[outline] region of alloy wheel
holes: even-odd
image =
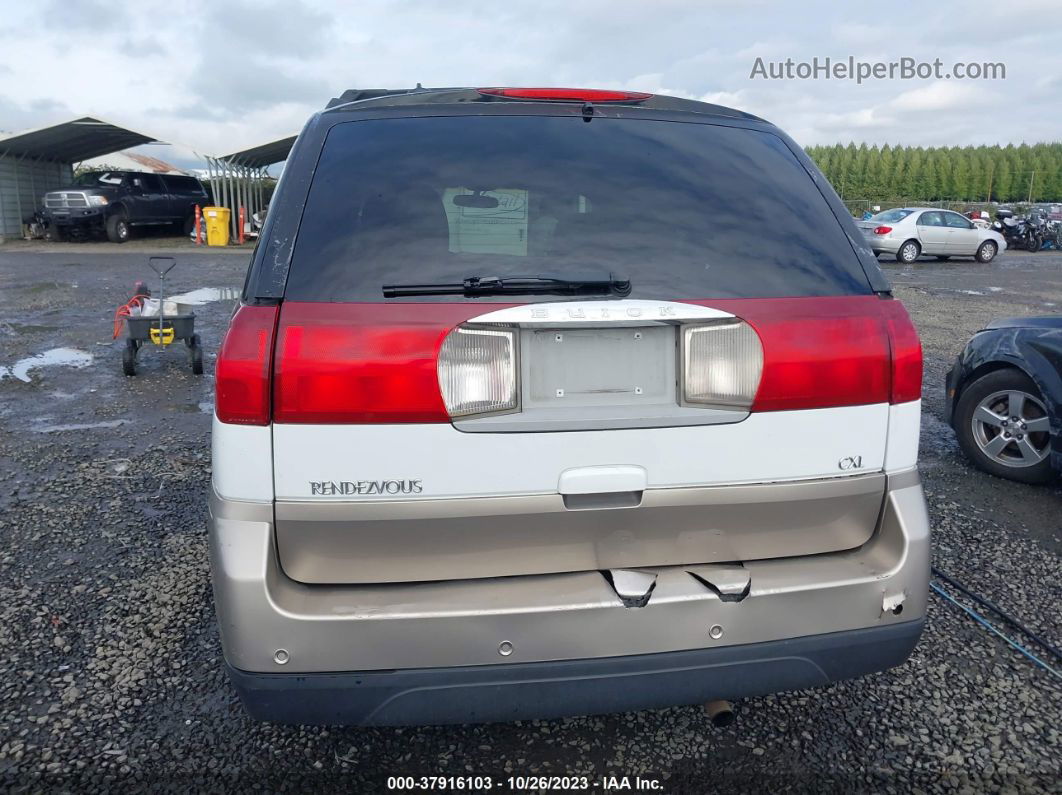
[[[1020,390],[1011,389],[990,394],[977,405],[971,418],[973,438],[981,452],[993,461],[1007,467],[1025,467],[1037,465],[1048,456],[1050,445],[1050,421],[1043,403],[1036,397]]]

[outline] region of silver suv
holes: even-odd
[[[308,122],[290,155],[218,360],[210,543],[217,610],[230,677],[252,716],[303,723],[412,724],[491,721],[630,710],[803,688],[885,669],[906,659],[922,632],[928,586],[928,521],[916,467],[923,358],[915,330],[845,208],[802,150],[772,124],[736,110],[664,96],[601,90],[491,88],[348,92]]]

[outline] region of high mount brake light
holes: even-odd
[[[885,235],[891,233],[893,227],[885,226],[877,226],[873,231],[874,234],[879,235]]]
[[[570,88],[479,88],[478,93],[512,99],[517,99],[600,103],[641,102],[651,98],[652,94],[643,92]]]

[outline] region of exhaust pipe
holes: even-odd
[[[734,721],[736,717],[730,702],[725,700],[715,700],[704,705],[704,711],[715,728],[725,728],[731,725]]]

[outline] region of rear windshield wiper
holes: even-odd
[[[572,279],[545,277],[469,277],[458,283],[382,285],[384,298],[432,295],[461,295],[467,297],[490,295],[522,295],[545,294],[570,295],[615,295],[623,297],[631,293],[630,279],[621,279],[610,274],[607,279]]]

